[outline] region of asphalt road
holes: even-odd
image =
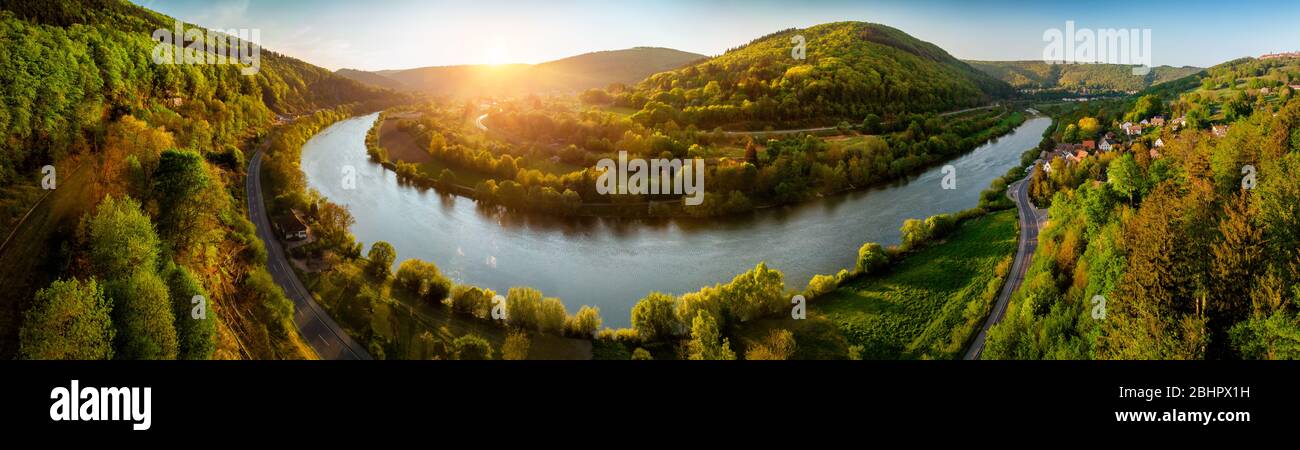
[[[1017,253],[1007,281],[1002,288],[992,311],[985,323],[963,358],[969,360],[979,359],[984,347],[988,332],[995,324],[999,323],[1006,312],[1010,297],[1021,285],[1036,247],[1038,234],[1046,218],[1046,212],[1033,206],[1028,197],[1028,182],[1032,177],[1032,170],[1030,175],[1012,184],[1007,194],[1018,206],[1020,235]],[[1038,164],[1036,160],[1033,171],[1038,171]]]
[[[366,350],[354,340],[319,306],[293,270],[278,239],[274,235],[263,201],[260,174],[263,151],[259,148],[250,161],[246,185],[250,220],[256,225],[258,235],[266,247],[268,256],[268,268],[274,280],[295,304],[295,322],[301,334],[322,359],[368,360],[372,358]]]

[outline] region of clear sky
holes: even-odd
[[[213,28],[260,28],[263,46],[330,69],[349,68],[372,70],[463,64],[536,63],[592,51],[656,45],[713,56],[775,30],[848,20],[884,23],[939,46],[961,59],[1011,60],[1042,59],[1045,29],[1064,29],[1068,19],[1081,28],[1136,28],[1152,30],[1152,64],[1209,66],[1244,56],[1300,49],[1300,1],[1087,1],[949,1],[935,0],[879,1],[710,0],[654,1],[479,0],[469,1],[401,0],[131,0],[136,3],[186,21]]]

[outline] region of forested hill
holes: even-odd
[[[1205,69],[1189,66],[1178,67],[1166,66],[1155,66],[1147,75],[1133,75],[1132,70],[1133,66],[1117,64],[1050,64],[1040,61],[965,61],[970,65],[1019,89],[1052,89],[1073,90],[1081,88],[1108,91],[1137,91],[1156,85],[1190,76]]]
[[[658,103],[671,107],[667,114],[680,114],[683,121],[706,127],[742,122],[831,123],[843,119],[857,124],[868,114],[884,115],[912,112],[936,112],[980,105],[1013,92],[1010,86],[973,68],[934,45],[887,26],[860,22],[837,22],[801,29],[788,29],[765,36],[711,59],[680,69],[651,76],[619,100],[631,106],[665,110]],[[805,41],[805,59],[797,59],[792,53],[797,35]]]
[[[120,0],[7,0],[0,5],[0,57],[0,147],[0,187],[11,182],[15,168],[59,158],[66,150],[91,148],[108,121],[123,114],[167,116],[164,111],[196,120],[175,120],[171,125],[203,142],[189,142],[202,150],[231,144],[251,127],[268,125],[276,113],[292,115],[349,103],[392,102],[398,94],[366,86],[299,60],[262,49],[260,71],[254,76],[243,75],[235,65],[174,65],[154,64],[151,57],[153,29],[173,29],[174,19]]]
[[[677,68],[705,57],[701,55],[667,48],[637,47],[628,49],[593,52],[533,65],[527,64],[435,66],[401,70],[387,70],[372,72],[342,69],[337,74],[377,86],[456,97],[525,95],[539,93],[575,93],[591,88],[600,88],[613,84],[633,84],[652,74]]]

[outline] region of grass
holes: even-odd
[[[807,354],[839,352],[835,340],[822,337],[809,342],[802,327],[816,326],[813,317],[823,318],[833,324],[849,345],[861,345],[865,359],[949,358],[960,355],[968,338],[966,309],[974,302],[980,322],[987,314],[991,303],[983,298],[989,284],[997,279],[998,265],[1014,255],[1017,238],[1017,214],[1015,210],[994,213],[965,223],[945,241],[934,244],[906,256],[883,274],[850,280],[834,291],[809,302],[810,321],[781,320],[791,325],[801,351]]]

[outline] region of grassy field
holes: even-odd
[[[906,256],[889,270],[877,275],[850,280],[833,292],[809,302],[809,320],[770,320],[748,325],[738,333],[742,342],[756,339],[772,328],[787,328],[794,332],[799,349],[796,358],[811,358],[846,354],[845,346],[861,346],[864,359],[906,359],[927,358],[942,359],[960,356],[974,330],[968,323],[980,323],[987,315],[992,303],[986,292],[992,289],[994,296],[1001,285],[998,266],[1007,265],[1014,255],[1017,237],[1017,216],[1015,210],[1006,210],[967,222],[945,240]],[[840,337],[827,331],[831,326]]]

